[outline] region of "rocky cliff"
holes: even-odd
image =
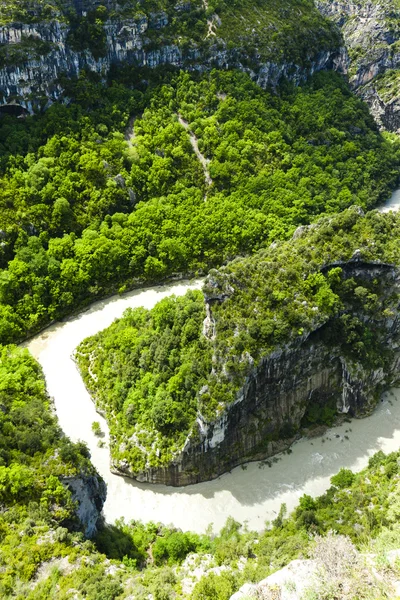
[[[217,270],[211,270],[203,287],[203,294],[191,292],[181,299],[170,298],[149,311],[130,311],[107,329],[84,341],[77,349],[76,355],[85,383],[110,425],[111,464],[114,471],[147,482],[184,485],[211,479],[246,461],[267,458],[287,448],[307,428],[316,424],[331,425],[338,414],[358,417],[371,413],[382,392],[397,382],[400,363],[400,320],[398,313],[400,298],[400,253],[396,242],[400,226],[400,216],[394,213],[384,214],[373,211],[366,215],[356,206],[336,216],[323,218],[316,224],[299,228],[291,240],[277,243],[247,258],[238,258]]]
[[[299,84],[314,72],[323,69],[334,69],[347,74],[354,89],[368,104],[379,125],[391,131],[400,130],[400,48],[399,9],[389,0],[360,0],[352,2],[341,0],[316,0],[316,9],[312,2],[300,3],[295,0],[286,0],[277,7],[271,2],[226,5],[223,1],[211,6],[201,1],[166,3],[161,0],[122,3],[67,0],[48,5],[38,0],[30,3],[22,2],[19,11],[7,0],[0,10],[0,101],[2,105],[17,104],[31,111],[59,98],[62,92],[60,76],[75,77],[82,70],[90,70],[102,76],[106,76],[113,64],[129,64],[139,67],[155,67],[166,64],[181,68],[204,70],[210,68],[236,68],[247,71],[260,86],[276,86],[283,77]]]
[[[94,536],[97,531],[97,526],[100,522],[102,509],[107,495],[107,490],[105,482],[97,475],[80,475],[72,477],[66,477],[62,479],[63,485],[71,492],[73,501],[77,503],[76,514],[79,524],[83,529],[86,537],[90,538]]]
[[[150,468],[135,477],[140,481],[184,485],[214,478],[232,468],[247,461],[269,457],[289,447],[296,437],[311,407],[314,412],[320,408],[336,406],[337,412],[359,417],[369,413],[377,403],[382,391],[397,381],[400,364],[400,318],[392,315],[397,313],[400,284],[400,271],[392,265],[361,262],[357,257],[346,263],[340,263],[345,279],[356,280],[360,286],[379,278],[385,288],[387,317],[367,317],[369,329],[376,332],[375,344],[385,354],[390,353],[390,359],[385,369],[366,365],[351,359],[340,342],[332,343],[332,331],[336,317],[318,326],[315,330],[306,332],[294,343],[289,344],[264,357],[246,378],[235,399],[215,421],[211,422],[198,415],[197,430],[189,436],[183,450],[167,468]],[[207,297],[209,319],[212,315],[214,303],[224,301],[220,295]],[[124,474],[133,475],[125,464],[113,464],[114,470]],[[367,318],[362,315],[358,315],[363,321]]]
[[[29,10],[7,11],[8,1],[0,10],[0,87],[3,104],[18,103],[31,110],[59,97],[62,90],[59,80],[60,75],[75,76],[84,68],[105,77],[112,65],[126,63],[137,66],[155,67],[164,64],[191,69],[223,68],[234,67],[247,71],[261,86],[276,85],[283,76],[298,83],[317,70],[328,68],[341,68],[340,39],[326,18],[321,16],[310,1],[300,3],[295,0],[286,0],[277,7],[272,2],[225,5],[223,2],[212,8],[199,0],[188,2],[128,2],[120,5],[114,2],[96,3],[86,0],[82,2],[59,2],[46,11],[42,2],[29,3]]]
[[[360,0],[356,1],[338,0],[316,0],[316,5],[323,15],[333,20],[341,30],[344,40],[348,57],[342,61],[342,65],[347,64],[347,70],[352,87],[368,104],[373,115],[380,126],[391,131],[400,131],[400,21],[400,6],[391,0]]]

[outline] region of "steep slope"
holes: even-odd
[[[62,434],[52,410],[51,402],[47,395],[43,376],[39,366],[27,351],[12,346],[0,347],[0,501],[1,505],[0,522],[0,594],[3,599],[13,590],[14,573],[24,564],[23,580],[32,576],[40,563],[53,558],[63,556],[63,544],[68,538],[71,545],[83,539],[82,532],[89,538],[95,535],[106,495],[106,486],[91,463],[88,451],[84,444],[73,444]]]
[[[111,428],[111,452],[114,469],[143,481],[182,485],[210,479],[246,460],[270,456],[288,447],[302,427],[317,422],[331,422],[336,413],[347,413],[358,416],[368,413],[376,404],[382,390],[396,382],[399,363],[400,324],[397,315],[400,287],[399,256],[395,241],[400,223],[399,216],[371,213],[365,217],[353,207],[339,216],[323,220],[305,232],[301,229],[292,241],[264,250],[248,259],[238,259],[217,271],[211,271],[204,286],[205,306],[199,293],[191,292],[184,298],[164,300],[151,311],[132,310],[108,329],[85,341],[78,347],[77,356],[84,379],[100,410],[104,411]]]
[[[348,54],[347,68],[351,85],[355,90],[368,104],[372,113],[379,124],[390,131],[400,131],[400,4],[395,0],[357,0],[350,2],[346,0],[316,0],[316,5],[323,15],[333,20],[339,27],[342,33]]]
[[[168,2],[164,0],[156,0],[96,3],[88,0],[46,3],[37,0],[33,2],[16,2],[8,0],[0,7],[0,90],[3,96],[3,103],[20,100],[28,109],[45,104],[47,100],[57,98],[61,88],[57,81],[60,75],[76,76],[81,69],[89,69],[104,76],[114,63],[128,63],[138,66],[154,67],[164,64],[198,70],[203,70],[215,66],[221,68],[236,67],[249,72],[260,85],[276,85],[283,75],[296,82],[302,81],[312,72],[333,66],[340,57],[339,49],[340,39],[332,25],[315,8],[312,1],[288,0],[277,3],[272,0],[237,2],[215,1],[209,4],[200,0]]]
[[[399,512],[399,452],[388,455],[379,452],[370,458],[368,467],[358,474],[343,469],[331,478],[331,487],[320,497],[303,496],[292,514],[287,516],[283,505],[275,520],[261,533],[252,532],[229,517],[221,532],[201,535],[172,529],[160,524],[133,522],[127,524],[122,521],[102,528],[94,543],[63,527],[54,528],[43,520],[45,510],[33,512],[25,519],[16,519],[16,511],[1,512],[0,547],[0,593],[3,600],[130,600],[182,600],[227,600],[235,593],[234,600],[256,598],[297,600],[306,589],[313,598],[347,600],[360,597],[375,600],[394,598],[400,577],[398,560],[400,543]]]
[[[104,86],[84,77],[66,84],[72,101],[67,106],[57,102],[43,114],[21,120],[8,116],[0,120],[0,131],[3,173],[0,177],[0,339],[4,344],[18,340],[101,296],[181,273],[205,272],[238,255],[250,253],[278,239],[290,238],[297,226],[310,223],[321,214],[332,214],[355,203],[366,210],[385,200],[398,179],[399,141],[381,137],[363,102],[350,93],[342,78],[331,72],[318,73],[305,85],[276,96],[263,90],[244,73],[215,71],[200,77],[184,73],[167,76],[169,82],[141,93],[117,84]],[[200,152],[208,159],[212,186],[206,186],[203,168],[191,145],[190,135],[179,121],[180,114],[196,136]],[[134,121],[135,138],[130,148],[122,135],[131,113],[142,115]]]
[[[340,600],[367,598],[371,600],[381,598],[398,598],[398,593],[400,589],[400,581],[396,572],[396,562],[399,556],[399,550],[395,549],[387,552],[385,556],[386,562],[386,570],[380,567],[381,556],[361,554],[348,538],[330,532],[326,537],[316,536],[315,545],[312,551],[312,559],[298,559],[291,562],[282,569],[256,584],[245,584],[229,600],[304,600],[313,599],[326,600],[330,597]]]

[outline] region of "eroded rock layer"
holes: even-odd
[[[390,131],[400,131],[400,125],[400,30],[399,26],[400,18],[400,6],[391,0],[361,0],[349,2],[345,0],[317,0],[316,5],[323,15],[333,20],[338,26],[342,33],[348,56],[343,64],[347,63],[347,70],[351,85],[354,89],[368,104],[375,119],[380,126]]]
[[[310,407],[336,407],[338,412],[358,417],[368,414],[376,405],[383,390],[397,381],[400,363],[400,321],[397,315],[400,274],[396,267],[386,264],[363,262],[356,256],[347,263],[336,263],[330,267],[340,265],[346,279],[354,279],[361,284],[379,279],[385,292],[386,318],[380,312],[377,317],[358,315],[376,335],[375,343],[383,353],[391,355],[385,369],[367,365],[350,359],[340,340],[332,341],[335,318],[302,335],[298,341],[277,350],[264,358],[246,379],[235,400],[215,422],[206,422],[198,415],[198,431],[189,438],[183,450],[168,467],[150,468],[136,476],[137,480],[172,485],[185,485],[213,478],[248,460],[265,459],[289,447],[294,440]],[[113,467],[117,472],[132,475],[129,468],[114,463]],[[223,302],[224,297],[207,297],[210,315],[213,302]],[[351,315],[351,306],[346,309]]]
[[[300,3],[295,0],[285,0],[278,8],[272,3],[258,6],[250,4],[236,8],[223,4],[215,13],[199,0],[185,3],[141,2],[116,3],[70,2],[59,2],[49,13],[40,1],[30,3],[28,9],[15,15],[7,11],[8,1],[0,10],[0,89],[3,104],[18,103],[31,110],[59,97],[63,88],[59,76],[76,77],[81,70],[90,70],[105,77],[112,65],[125,63],[140,67],[156,67],[164,64],[196,70],[235,67],[248,72],[262,86],[275,86],[284,77],[298,84],[315,71],[328,68],[341,68],[340,38],[329,21],[320,15],[311,2]]]

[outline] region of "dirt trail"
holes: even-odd
[[[206,36],[206,39],[211,36],[216,36],[216,34],[214,30],[213,31],[214,23],[214,15],[212,15],[211,18],[207,18],[208,32]],[[205,10],[207,10],[209,7],[208,2],[207,0],[203,0],[203,5]]]
[[[134,138],[135,138],[134,125],[135,121],[141,116],[137,115],[134,115],[136,116],[133,116],[129,119],[128,126],[125,132],[124,139],[128,144],[129,147],[132,147]]]
[[[179,115],[178,114],[178,119],[180,124],[184,127],[189,134],[192,147],[197,157],[203,168],[206,183],[209,188],[213,184],[212,179],[209,170],[209,166],[210,160],[205,157],[200,151],[198,145],[198,140],[194,133],[190,130],[188,122]]]

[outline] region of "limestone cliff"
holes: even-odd
[[[400,362],[400,320],[397,316],[400,286],[400,271],[393,265],[375,262],[364,262],[357,253],[347,262],[336,262],[322,269],[326,271],[339,266],[345,280],[357,281],[359,287],[380,279],[383,296],[384,312],[377,311],[375,316],[362,314],[357,315],[375,334],[375,345],[388,359],[384,368],[361,363],[351,358],[341,342],[332,335],[336,319],[346,312],[351,316],[358,312],[350,305],[338,315],[303,333],[299,338],[267,355],[252,369],[233,400],[215,420],[209,421],[198,414],[197,427],[190,434],[183,449],[168,467],[150,468],[135,476],[138,480],[173,485],[184,485],[214,478],[245,461],[269,457],[289,447],[296,437],[310,408],[336,405],[338,412],[357,417],[368,414],[377,403],[382,391],[397,381]],[[206,321],[214,321],[213,306],[225,302],[230,293],[229,287],[208,280],[208,289],[217,291],[206,294],[208,308]],[[133,476],[128,464],[113,462],[113,468],[116,472]],[[214,329],[206,326],[204,331],[212,336]]]
[[[373,115],[380,126],[391,131],[400,131],[400,30],[399,26],[400,18],[400,6],[391,0],[355,0],[350,2],[346,0],[316,0],[316,5],[324,16],[332,19],[339,27],[343,36],[348,57],[342,62],[343,66],[347,61],[347,70],[352,87],[368,104]]]
[[[7,11],[8,1],[0,10],[0,90],[3,104],[17,102],[29,110],[45,106],[46,102],[59,98],[62,88],[59,81],[60,75],[75,76],[84,68],[105,76],[112,65],[126,63],[136,66],[154,67],[164,64],[199,70],[215,67],[223,68],[234,67],[247,71],[261,86],[276,85],[283,76],[299,83],[316,70],[341,67],[340,39],[327,19],[321,16],[310,1],[300,3],[295,0],[286,0],[277,7],[271,1],[264,4],[245,3],[229,5],[223,3],[214,10],[200,0],[170,3],[161,1],[127,2],[120,4],[111,1],[104,3],[69,1],[56,3],[50,11],[45,12],[44,3],[38,0],[29,4],[29,9],[15,14]]]
[[[295,0],[286,0],[277,7],[272,2],[235,4],[217,3],[214,8],[201,1],[166,3],[161,0],[122,3],[67,0],[48,5],[39,0],[30,3],[22,2],[20,12],[8,10],[9,0],[0,9],[0,105],[17,103],[31,111],[59,98],[62,92],[60,76],[74,77],[84,68],[105,77],[113,65],[126,63],[139,67],[155,67],[165,64],[180,68],[203,70],[211,68],[236,68],[247,71],[260,86],[276,86],[283,77],[299,84],[314,72],[323,69],[334,69],[347,74],[354,89],[368,104],[379,125],[391,131],[400,130],[400,49],[399,9],[389,0],[353,0],[316,0],[316,10],[311,2],[300,3]],[[105,9],[102,13],[96,14],[99,4]]]
[[[73,501],[77,503],[76,514],[79,524],[83,528],[86,537],[91,538],[96,533],[98,524],[101,517],[101,512],[106,499],[107,491],[105,482],[98,475],[82,475],[71,477],[66,477],[62,479],[62,483],[71,492]]]

